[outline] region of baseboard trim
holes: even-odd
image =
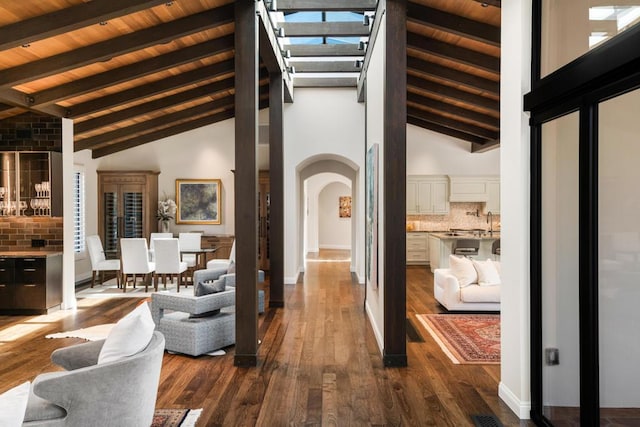
[[[378,345],[381,356],[383,353],[383,339],[382,335],[373,319],[374,318],[369,305],[368,300],[365,304],[365,308],[369,322],[371,326]]]
[[[502,382],[500,382],[498,392],[499,397],[503,400],[508,407],[512,410],[519,419],[530,419],[531,403],[530,401],[522,401]]]
[[[284,277],[284,284],[289,285],[296,284],[298,276],[296,275],[297,276],[292,276]]]

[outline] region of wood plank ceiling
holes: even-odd
[[[94,158],[103,156],[233,117],[234,113],[234,8],[231,0],[0,0],[0,120],[30,110],[74,120],[75,150],[90,149]],[[407,30],[408,52],[408,123],[471,142],[474,150],[481,150],[496,144],[499,139],[499,97],[500,17],[499,0],[483,3],[473,0],[415,0],[408,3]],[[282,22],[282,17],[297,11],[349,11],[374,17],[376,0],[267,0],[276,32],[280,32],[283,52],[291,54],[287,62],[294,70],[294,87],[313,86],[355,86],[367,45],[353,42],[341,44],[293,43],[294,37],[307,36],[331,37],[354,36],[365,42],[372,25],[365,26],[363,22]],[[260,108],[268,107],[268,75],[263,66],[260,71]]]

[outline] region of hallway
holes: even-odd
[[[418,326],[413,314],[438,311],[432,296],[432,275],[423,267],[409,267],[407,271],[408,316],[419,334],[407,343],[409,368],[383,368],[377,344],[363,309],[364,286],[352,283],[348,262],[310,262],[302,283],[285,286],[286,309],[269,309],[260,317],[259,330],[262,341],[259,351],[259,363],[257,368],[237,368],[233,366],[233,346],[221,357],[202,356],[197,358],[165,354],[156,408],[204,408],[197,426],[236,425],[253,426],[318,425],[334,425],[473,426],[469,414],[496,414],[505,426],[532,425],[518,420],[497,396],[500,369],[494,365],[453,365],[427,333]],[[1,339],[0,392],[44,372],[55,370],[48,357],[53,349],[81,342],[78,338],[44,339],[45,334],[114,321],[132,309],[140,300],[129,298],[103,301],[80,299],[77,313],[58,312],[47,316],[0,316]],[[322,251],[315,261],[327,261],[334,253]],[[17,330],[27,334],[11,334]]]

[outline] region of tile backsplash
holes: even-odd
[[[62,251],[63,247],[63,217],[42,217],[11,216],[2,218],[0,222],[0,251],[23,251],[28,250]],[[32,239],[41,239],[45,241],[45,246],[38,248],[31,247]]]
[[[486,212],[484,212],[484,203],[472,203],[452,202],[450,205],[450,212],[446,215],[407,215],[407,224],[409,229],[412,224],[414,231],[447,231],[452,228],[461,229],[482,229],[489,230]],[[493,230],[496,231],[500,229],[500,215],[493,215]],[[479,216],[475,215],[477,211]]]

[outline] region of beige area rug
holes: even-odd
[[[454,364],[500,364],[500,314],[417,314],[417,318]]]
[[[118,288],[115,278],[104,282],[103,284],[96,284],[93,289],[89,287],[75,293],[77,298],[141,298],[150,297],[151,293],[155,292],[154,287],[150,285],[146,293],[144,286],[139,281],[134,289],[129,282],[125,293],[122,288]],[[166,290],[160,280],[157,292],[176,293],[177,283],[167,281]],[[185,292],[190,295],[193,294],[193,288],[191,285],[185,288],[183,284],[180,288],[180,293]]]

